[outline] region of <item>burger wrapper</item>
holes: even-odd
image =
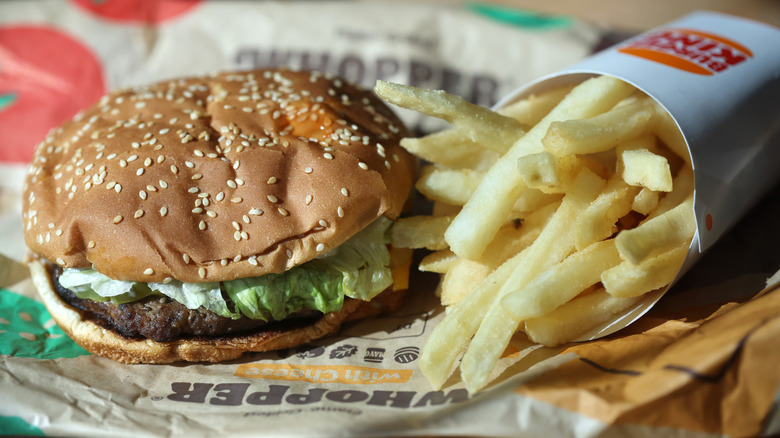
[[[712,214],[717,245],[701,230],[696,241],[710,249],[645,316],[607,339],[548,348],[533,345],[519,333],[498,364],[493,384],[477,395],[469,395],[455,374],[440,392],[433,389],[419,371],[416,360],[428,334],[444,314],[434,294],[437,277],[413,271],[406,304],[395,313],[345,326],[339,334],[287,351],[249,354],[238,360],[217,364],[125,365],[88,354],[61,333],[39,301],[25,266],[20,212],[24,161],[34,143],[25,144],[21,133],[9,144],[10,127],[27,120],[30,131],[40,119],[51,126],[61,122],[62,97],[86,94],[89,87],[110,88],[217,69],[246,68],[281,63],[299,67],[315,65],[331,72],[351,74],[370,85],[377,77],[460,93],[486,106],[496,103],[486,96],[499,96],[584,58],[604,32],[574,20],[477,7],[468,10],[404,4],[340,3],[160,2],[140,14],[108,2],[17,2],[0,4],[0,100],[0,128],[0,290],[0,432],[4,434],[67,436],[445,436],[753,436],[780,432],[780,348],[780,290],[765,283],[780,266],[775,219],[780,213],[780,188],[742,180],[734,170],[721,172],[725,186],[748,183],[751,198],[764,197],[728,233],[714,225],[732,220],[714,199],[699,207],[707,189],[700,186],[707,161],[725,166],[741,162],[728,152],[722,157],[698,158],[697,140],[677,106],[657,95],[683,128],[697,167],[697,214]],[[65,64],[47,70],[46,62],[17,53],[9,32],[39,32],[37,41],[66,35],[59,51],[75,42],[100,65],[100,74],[89,76],[90,61],[68,81]],[[755,60],[767,56],[750,42],[719,27],[711,31],[751,48]],[[404,113],[408,123],[422,131],[436,128],[435,122]],[[723,133],[742,140],[741,126],[731,122]],[[740,24],[758,33],[767,31],[764,25]],[[24,90],[32,90],[33,105],[26,105]],[[769,84],[757,84],[751,90],[772,90]],[[59,56],[50,50],[42,59]],[[85,85],[83,77],[99,78]]]
[[[780,77],[780,29],[750,20],[712,12],[696,12],[615,45],[560,71],[543,77],[515,90],[498,103],[499,107],[533,94],[562,85],[581,82],[589,77],[604,75],[615,77],[631,84],[651,97],[672,116],[684,138],[693,167],[695,184],[693,205],[697,226],[687,257],[677,276],[677,280],[780,180]],[[643,315],[670,287],[649,294],[636,305],[582,336],[583,340],[603,336],[622,329]]]

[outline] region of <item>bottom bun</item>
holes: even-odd
[[[125,363],[169,363],[182,361],[197,362],[218,362],[237,358],[247,352],[264,352],[296,347],[337,332],[343,323],[374,316],[397,309],[401,304],[405,291],[388,289],[369,302],[346,298],[341,310],[325,314],[319,319],[308,325],[289,329],[272,329],[236,336],[225,336],[210,338],[188,338],[165,342],[158,342],[147,339],[131,339],[123,336],[90,320],[84,318],[83,313],[64,302],[55,291],[49,271],[41,260],[35,259],[29,263],[32,278],[45,306],[61,329],[80,346],[91,353]]]

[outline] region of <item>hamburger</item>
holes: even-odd
[[[401,304],[410,262],[409,252],[389,248],[386,237],[393,220],[401,214],[414,182],[415,160],[398,145],[408,133],[399,119],[373,94],[345,81],[314,72],[259,69],[178,79],[115,91],[53,131],[37,147],[24,183],[23,220],[32,278],[46,307],[63,331],[87,351],[125,363],[157,363],[229,360],[249,351],[267,351],[295,347],[337,331],[342,323],[396,309]]]

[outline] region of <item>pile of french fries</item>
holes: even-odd
[[[433,250],[420,263],[419,269],[442,274],[438,290],[447,314],[433,331],[422,352],[419,366],[435,388],[442,388],[458,361],[462,380],[471,393],[488,385],[497,363],[516,332],[521,331],[536,343],[554,347],[571,341],[639,302],[644,294],[667,286],[675,277],[685,259],[696,228],[693,211],[693,172],[686,144],[675,122],[659,104],[627,83],[609,76],[597,76],[573,85],[553,89],[516,102],[495,111],[476,106],[452,94],[379,81],[374,91],[387,102],[448,121],[452,127],[424,137],[403,139],[402,146],[426,162],[415,187],[433,203],[433,214],[401,219],[392,230],[393,246]]]

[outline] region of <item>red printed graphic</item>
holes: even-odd
[[[150,24],[157,24],[180,16],[188,12],[199,4],[202,0],[70,0],[75,4],[101,17],[115,21]]]
[[[717,35],[689,29],[666,29],[643,36],[617,49],[620,52],[646,59],[688,72],[701,75],[713,75],[727,70],[753,57],[752,52],[741,44]]]
[[[92,52],[72,37],[57,30],[40,26],[11,26],[0,28],[0,133],[0,162],[28,162],[32,156],[33,149],[46,135],[51,128],[55,127],[98,100],[106,91],[101,65]]]

